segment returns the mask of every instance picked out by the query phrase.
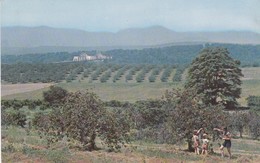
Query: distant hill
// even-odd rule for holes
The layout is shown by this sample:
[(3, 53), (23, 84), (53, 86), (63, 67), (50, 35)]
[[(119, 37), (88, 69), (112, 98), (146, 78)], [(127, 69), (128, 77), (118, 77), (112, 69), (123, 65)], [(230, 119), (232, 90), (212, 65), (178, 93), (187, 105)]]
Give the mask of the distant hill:
[(1, 38), (2, 44), (2, 53), (3, 55), (7, 54), (48, 52), (63, 51), (75, 51), (75, 49), (84, 50), (91, 50), (96, 49), (105, 50), (109, 50), (117, 48), (128, 49), (134, 49), (172, 44), (185, 44), (208, 43), (222, 43), (245, 44), (260, 44), (260, 34), (258, 33), (243, 31), (204, 32), (176, 32), (161, 26), (154, 26), (146, 28), (131, 28), (120, 31), (116, 33), (108, 32), (90, 32), (82, 30), (54, 28), (43, 26), (38, 27), (2, 27), (2, 34)]
[(72, 62), (74, 56), (77, 56), (83, 53), (86, 53), (90, 55), (96, 55), (98, 51), (103, 54), (108, 56), (112, 56), (113, 59), (103, 61), (103, 62), (114, 64), (163, 64), (182, 65), (186, 65), (190, 63), (199, 53), (203, 48), (210, 46), (214, 46), (223, 47), (227, 48), (233, 58), (241, 61), (241, 66), (260, 66), (260, 45), (252, 45), (230, 44), (223, 44), (215, 43), (213, 44), (208, 44), (186, 45), (178, 45), (161, 47), (138, 49), (118, 49), (103, 51), (99, 51), (94, 50), (90, 51), (58, 52), (35, 54), (13, 55), (1, 55), (1, 62), (3, 63), (12, 64), (20, 62), (33, 63), (47, 63), (68, 62)]

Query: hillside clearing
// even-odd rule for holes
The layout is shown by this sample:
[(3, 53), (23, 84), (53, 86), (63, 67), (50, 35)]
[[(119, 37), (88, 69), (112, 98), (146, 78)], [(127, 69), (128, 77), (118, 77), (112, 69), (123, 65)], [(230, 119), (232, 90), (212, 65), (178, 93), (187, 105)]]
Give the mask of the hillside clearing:
[(250, 67), (246, 68), (242, 68), (242, 74), (245, 76), (241, 79), (244, 80), (251, 80), (255, 79), (256, 80), (260, 80), (260, 68), (258, 67)]
[(31, 83), (29, 84), (2, 84), (1, 87), (1, 97), (4, 96), (9, 95), (22, 93), (29, 92), (41, 89), (46, 88), (54, 84), (48, 83)]

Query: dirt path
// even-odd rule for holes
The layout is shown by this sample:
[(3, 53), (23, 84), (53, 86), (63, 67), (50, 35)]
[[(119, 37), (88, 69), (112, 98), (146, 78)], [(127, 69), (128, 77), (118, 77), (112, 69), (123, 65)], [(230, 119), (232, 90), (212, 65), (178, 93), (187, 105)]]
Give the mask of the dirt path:
[(54, 84), (48, 83), (31, 83), (29, 84), (7, 84), (1, 85), (1, 97), (3, 96), (15, 94), (19, 93), (28, 92), (44, 88), (48, 87)]

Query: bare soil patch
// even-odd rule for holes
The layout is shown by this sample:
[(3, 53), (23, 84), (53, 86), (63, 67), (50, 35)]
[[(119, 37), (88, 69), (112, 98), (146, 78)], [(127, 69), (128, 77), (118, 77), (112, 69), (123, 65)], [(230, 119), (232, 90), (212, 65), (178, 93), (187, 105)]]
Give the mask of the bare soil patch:
[(20, 93), (28, 92), (44, 88), (48, 87), (54, 84), (48, 83), (31, 83), (29, 84), (7, 84), (1, 85), (1, 97), (3, 96), (15, 94)]
[(250, 67), (248, 68), (242, 68), (242, 72), (244, 76), (242, 79), (243, 80), (259, 80), (260, 78), (260, 67)]

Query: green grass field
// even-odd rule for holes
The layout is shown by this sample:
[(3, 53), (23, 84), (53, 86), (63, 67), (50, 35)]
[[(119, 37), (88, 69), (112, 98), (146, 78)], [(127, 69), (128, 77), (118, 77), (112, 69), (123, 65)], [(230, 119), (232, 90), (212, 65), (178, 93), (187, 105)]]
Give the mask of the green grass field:
[[(164, 93), (167, 89), (178, 88), (176, 87), (181, 87), (181, 83), (83, 83), (74, 82), (70, 83), (61, 83), (56, 85), (59, 86), (69, 91), (76, 92), (74, 91), (78, 91), (89, 90), (95, 92), (102, 100), (106, 101), (113, 100), (126, 101), (133, 102), (139, 100), (152, 99), (156, 99), (161, 98)], [(2, 99), (42, 99), (42, 95), (43, 91), (49, 90), (46, 88), (35, 91), (22, 93), (10, 95), (2, 97)]]
[(248, 103), (246, 103), (246, 98), (251, 95), (252, 96), (260, 96), (260, 80), (243, 80), (243, 83), (241, 88), (242, 88), (241, 98), (239, 99), (238, 100), (239, 103), (244, 106)]

